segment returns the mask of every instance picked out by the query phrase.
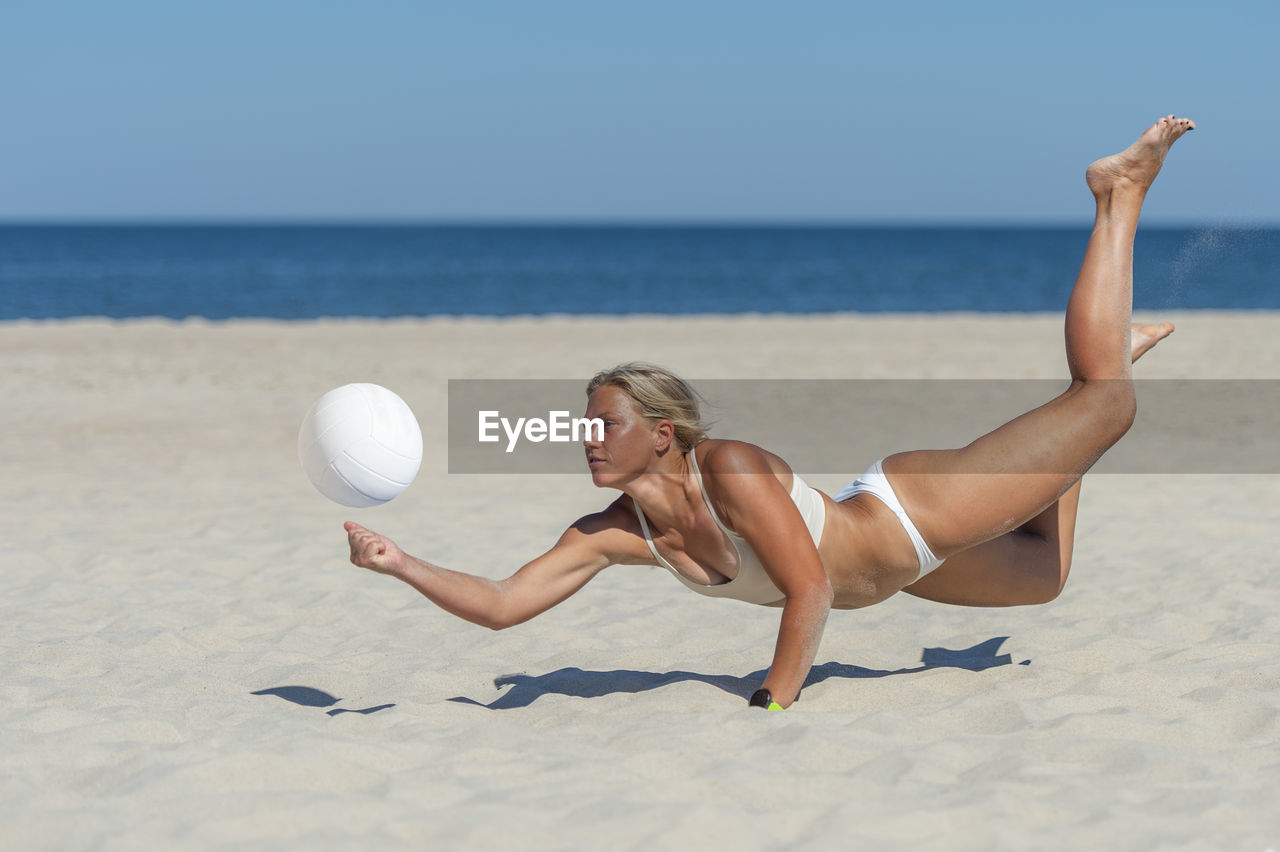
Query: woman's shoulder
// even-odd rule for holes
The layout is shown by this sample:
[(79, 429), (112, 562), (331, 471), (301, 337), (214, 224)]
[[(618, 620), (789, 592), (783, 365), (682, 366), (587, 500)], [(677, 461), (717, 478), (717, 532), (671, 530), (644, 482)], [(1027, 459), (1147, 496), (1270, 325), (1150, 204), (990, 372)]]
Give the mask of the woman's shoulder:
[(566, 530), (565, 538), (572, 538), (605, 556), (615, 563), (642, 562), (650, 556), (632, 498), (624, 494), (600, 511), (580, 517)]
[(728, 439), (707, 439), (692, 450), (702, 472), (709, 474), (759, 473), (790, 474), (790, 468), (784, 460), (760, 446), (743, 441)]
[(598, 511), (578, 518), (570, 527), (586, 534), (598, 534), (613, 531), (640, 534), (640, 529), (634, 501), (627, 495), (623, 494), (606, 507)]

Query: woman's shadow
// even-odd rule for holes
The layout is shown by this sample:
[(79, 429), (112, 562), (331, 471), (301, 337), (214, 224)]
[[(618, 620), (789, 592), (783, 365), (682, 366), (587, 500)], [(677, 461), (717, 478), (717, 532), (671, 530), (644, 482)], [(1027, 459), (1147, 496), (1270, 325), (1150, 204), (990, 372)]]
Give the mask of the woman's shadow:
[[(448, 700), (495, 710), (505, 710), (530, 706), (542, 696), (551, 694), (585, 698), (594, 698), (617, 693), (637, 693), (687, 681), (706, 683), (745, 700), (759, 687), (767, 670), (760, 670), (744, 676), (712, 675), (681, 671), (660, 673), (631, 670), (591, 671), (566, 667), (543, 675), (510, 674), (496, 678), (494, 684), (497, 689), (512, 688), (489, 704), (463, 695)], [(976, 672), (991, 668), (1013, 664), (1010, 655), (996, 653), (1008, 637), (995, 637), (966, 649), (924, 648), (919, 666), (894, 670), (879, 670), (832, 662), (814, 666), (805, 682), (806, 687), (833, 678), (873, 678), (916, 673), (939, 668), (958, 668)], [(1018, 665), (1029, 665), (1031, 660), (1024, 660)]]

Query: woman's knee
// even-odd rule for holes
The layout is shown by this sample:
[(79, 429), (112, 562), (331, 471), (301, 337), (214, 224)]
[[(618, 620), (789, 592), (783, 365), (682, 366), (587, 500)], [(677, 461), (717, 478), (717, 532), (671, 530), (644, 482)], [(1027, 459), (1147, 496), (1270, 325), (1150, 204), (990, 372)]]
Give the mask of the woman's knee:
[(1137, 412), (1137, 402), (1133, 382), (1129, 380), (1124, 380), (1117, 391), (1118, 398), (1114, 409), (1116, 418), (1117, 440), (1129, 431), (1135, 421)]
[(1126, 379), (1119, 383), (1119, 389), (1118, 394), (1120, 398), (1117, 404), (1126, 431), (1131, 427), (1136, 417), (1137, 409), (1137, 402), (1135, 388), (1132, 379)]
[(1056, 576), (1047, 575), (1041, 578), (1029, 602), (1032, 605), (1046, 604), (1058, 598), (1064, 589), (1066, 584), (1069, 570), (1069, 557), (1067, 563), (1059, 566)]
[(1137, 411), (1137, 402), (1133, 381), (1129, 378), (1116, 378), (1118, 379), (1092, 380), (1083, 383), (1090, 398), (1090, 410), (1102, 420), (1101, 426), (1107, 433), (1113, 443), (1125, 434), (1134, 423)]
[(1055, 536), (1048, 537), (1030, 534), (1035, 540), (1031, 547), (1033, 554), (1028, 560), (1029, 570), (1025, 576), (1025, 584), (1021, 587), (1024, 605), (1035, 605), (1048, 603), (1056, 599), (1063, 591), (1070, 571), (1072, 554), (1072, 548), (1068, 545), (1064, 547), (1061, 541)]

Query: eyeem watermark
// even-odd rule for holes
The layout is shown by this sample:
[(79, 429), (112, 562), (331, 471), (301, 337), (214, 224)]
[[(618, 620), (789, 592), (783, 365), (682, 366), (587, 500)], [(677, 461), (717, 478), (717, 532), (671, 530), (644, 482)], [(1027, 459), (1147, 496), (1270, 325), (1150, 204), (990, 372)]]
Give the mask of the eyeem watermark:
[(599, 418), (570, 417), (570, 412), (566, 410), (549, 410), (547, 419), (518, 417), (514, 423), (497, 410), (479, 410), (478, 415), (478, 441), (482, 443), (495, 443), (500, 441), (499, 428), (505, 433), (507, 440), (505, 453), (512, 453), (521, 437), (533, 443), (540, 443), (544, 441), (578, 443), (585, 440), (602, 441), (604, 433), (604, 421)]
[[(692, 381), (704, 400), (703, 417), (715, 424), (711, 436), (738, 439), (773, 451), (803, 476), (861, 474), (873, 460), (902, 450), (958, 448), (1060, 395), (1066, 387), (1065, 380), (722, 380)], [(1280, 473), (1280, 380), (1140, 379), (1135, 384), (1139, 415), (1129, 432), (1091, 468), (1098, 473)], [(448, 471), (455, 474), (584, 474), (589, 472), (581, 442), (600, 439), (603, 424), (583, 417), (587, 403), (584, 381), (537, 379), (503, 380), (459, 379), (448, 382)], [(1003, 457), (982, 460), (984, 466), (960, 472), (1002, 473)], [(1044, 474), (1063, 472), (1053, 454), (1040, 454)]]

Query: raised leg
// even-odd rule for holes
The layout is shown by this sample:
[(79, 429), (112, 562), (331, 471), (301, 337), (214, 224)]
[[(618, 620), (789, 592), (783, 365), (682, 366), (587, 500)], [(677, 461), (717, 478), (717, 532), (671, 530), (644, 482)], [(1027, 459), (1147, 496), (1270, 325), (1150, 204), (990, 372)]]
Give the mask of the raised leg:
[[(1017, 603), (1046, 598), (1045, 589), (1060, 589), (1069, 568), (1079, 477), (1129, 429), (1135, 411), (1130, 364), (1173, 328), (1164, 326), (1131, 326), (1133, 243), (1142, 203), (1173, 142), (1195, 126), (1190, 120), (1162, 118), (1125, 151), (1091, 164), (1085, 176), (1096, 202), (1095, 224), (1067, 310), (1065, 333), (1071, 384), (1062, 395), (959, 450), (908, 452), (889, 457), (883, 466), (905, 507), (934, 551), (948, 562), (908, 589), (923, 596), (960, 603)], [(1036, 564), (1027, 580), (1028, 561)], [(963, 553), (985, 544), (978, 553)]]

